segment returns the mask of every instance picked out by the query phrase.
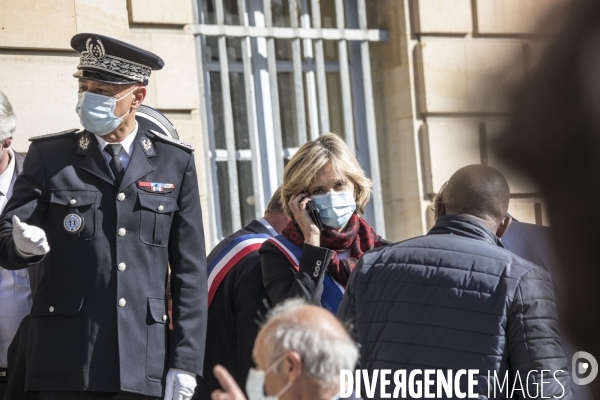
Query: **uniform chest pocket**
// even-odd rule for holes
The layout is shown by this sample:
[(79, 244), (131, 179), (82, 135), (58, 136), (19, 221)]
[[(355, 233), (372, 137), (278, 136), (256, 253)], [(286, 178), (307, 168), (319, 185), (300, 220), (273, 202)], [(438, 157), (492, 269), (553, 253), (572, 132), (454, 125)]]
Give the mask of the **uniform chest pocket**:
[(100, 198), (100, 192), (89, 190), (55, 189), (51, 191), (50, 202), (50, 208), (48, 214), (48, 218), (50, 222), (49, 228), (53, 234), (52, 236), (60, 241), (78, 241), (91, 240), (96, 237), (96, 225), (98, 203)]
[(174, 213), (178, 210), (177, 199), (163, 194), (138, 193), (138, 199), (140, 207), (140, 228), (139, 232), (141, 242), (150, 245), (164, 247), (168, 244), (169, 234)]

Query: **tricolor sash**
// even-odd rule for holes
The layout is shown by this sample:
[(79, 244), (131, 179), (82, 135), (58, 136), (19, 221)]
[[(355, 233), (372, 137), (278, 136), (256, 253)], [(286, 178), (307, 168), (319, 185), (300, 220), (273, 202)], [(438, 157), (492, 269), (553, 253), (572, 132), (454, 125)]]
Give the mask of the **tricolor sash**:
[[(321, 298), (321, 306), (336, 315), (342, 299), (345, 289), (328, 274), (326, 270), (322, 272), (325, 274), (323, 282), (323, 292)], [(299, 262), (303, 249), (294, 244), (282, 235), (267, 239), (268, 241), (277, 247), (285, 255), (296, 270), (299, 271)]]
[(215, 257), (208, 267), (208, 305), (209, 307), (219, 286), (229, 271), (244, 257), (254, 251), (258, 251), (264, 241), (272, 237), (266, 234), (250, 234), (239, 236), (230, 243), (220, 252)]

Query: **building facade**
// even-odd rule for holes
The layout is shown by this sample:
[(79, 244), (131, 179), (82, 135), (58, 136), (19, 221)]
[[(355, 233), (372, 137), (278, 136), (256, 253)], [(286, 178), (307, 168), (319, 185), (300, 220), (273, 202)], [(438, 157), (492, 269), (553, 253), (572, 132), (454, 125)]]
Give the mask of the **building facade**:
[(495, 134), (501, 130), (509, 116), (505, 97), (512, 83), (527, 75), (552, 33), (534, 29), (549, 11), (567, 0), (89, 0), (0, 0), (0, 88), (10, 98), (18, 118), (14, 149), (26, 152), (28, 137), (80, 127), (75, 111), (77, 83), (72, 77), (79, 59), (68, 43), (75, 33), (90, 32), (113, 36), (154, 52), (165, 60), (165, 68), (152, 74), (145, 103), (163, 112), (177, 127), (181, 140), (194, 145), (209, 249), (221, 238), (262, 213), (271, 195), (281, 182), (283, 167), (301, 144), (325, 132), (334, 131), (346, 139), (375, 183), (374, 198), (365, 217), (392, 241), (423, 234), (433, 223), (430, 209), (433, 196), (454, 171), (467, 164), (482, 163), (500, 168), (509, 179), (512, 195), (510, 211), (520, 221), (549, 224), (539, 190), (496, 160), (489, 148)]

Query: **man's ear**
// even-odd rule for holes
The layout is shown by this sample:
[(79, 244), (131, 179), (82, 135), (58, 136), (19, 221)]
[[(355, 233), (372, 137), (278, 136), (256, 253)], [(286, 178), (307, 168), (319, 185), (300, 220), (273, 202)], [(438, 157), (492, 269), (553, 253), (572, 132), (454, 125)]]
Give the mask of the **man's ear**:
[(302, 374), (303, 367), (302, 360), (300, 356), (297, 352), (293, 351), (288, 351), (284, 356), (281, 367), (282, 371), (287, 377), (287, 383), (292, 383), (299, 379)]
[(511, 216), (507, 214), (507, 215), (503, 217), (501, 222), (497, 229), (496, 234), (497, 238), (502, 238), (508, 229), (513, 220)]
[(445, 215), (446, 213), (445, 205), (440, 201), (436, 201), (435, 204), (434, 208), (435, 212), (434, 211), (435, 220), (437, 221), (440, 217)]
[(2, 143), (2, 148), (7, 148), (11, 146), (13, 138), (11, 137), (7, 139)]
[(145, 88), (147, 87), (139, 85), (141, 86), (137, 86), (134, 95), (135, 98), (132, 104), (132, 109), (137, 109), (142, 103), (145, 98), (147, 93)]

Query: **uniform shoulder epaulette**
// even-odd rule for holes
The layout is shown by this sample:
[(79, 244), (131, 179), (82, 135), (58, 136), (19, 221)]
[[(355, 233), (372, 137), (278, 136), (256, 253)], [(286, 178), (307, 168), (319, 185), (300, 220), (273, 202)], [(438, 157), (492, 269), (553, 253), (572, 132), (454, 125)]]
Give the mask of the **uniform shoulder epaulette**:
[(71, 135), (80, 130), (78, 129), (71, 129), (69, 130), (62, 131), (60, 132), (37, 136), (29, 138), (29, 141), (37, 141), (56, 138)]
[(152, 133), (152, 136), (157, 139), (163, 142), (169, 143), (185, 150), (192, 151), (194, 151), (194, 146), (188, 144), (175, 139), (150, 129), (149, 132)]

